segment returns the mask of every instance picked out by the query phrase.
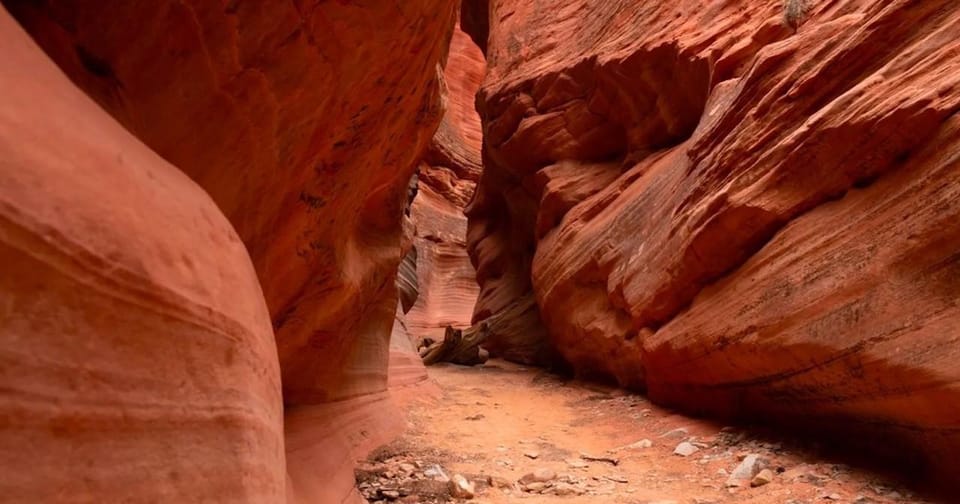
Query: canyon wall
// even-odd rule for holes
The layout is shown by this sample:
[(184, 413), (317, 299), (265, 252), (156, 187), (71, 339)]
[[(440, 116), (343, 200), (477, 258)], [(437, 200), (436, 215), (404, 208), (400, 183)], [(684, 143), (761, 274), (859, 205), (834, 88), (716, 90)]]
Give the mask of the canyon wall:
[(468, 214), (470, 243), (482, 289), (478, 307), (537, 330), (517, 331), (500, 339), (526, 359), (534, 348), (551, 348), (580, 375), (608, 379), (649, 393), (654, 400), (692, 412), (739, 419), (770, 420), (847, 437), (946, 477), (960, 447), (960, 345), (960, 229), (956, 224), (960, 215), (960, 42), (960, 6), (947, 0), (811, 2), (806, 17), (784, 20), (781, 1), (686, 2), (490, 0), (486, 50), (488, 70), (477, 102), (484, 128), (484, 171)]
[(0, 7), (0, 50), (5, 62), (0, 77), (0, 227), (0, 415), (0, 493), (7, 502), (187, 502), (210, 501), (283, 502), (286, 483), (280, 371), (268, 312), (251, 262), (238, 235), (204, 190), (137, 140), (70, 82)]
[(481, 150), (482, 138), (480, 120), (474, 106), (474, 100), (485, 70), (483, 54), (467, 35), (457, 27), (452, 38), (449, 55), (445, 68), (447, 110), (418, 170), (418, 189), (410, 211), (416, 229), (414, 240), (418, 293), (417, 300), (406, 315), (407, 328), (414, 340), (421, 341), (427, 337), (441, 341), (446, 327), (465, 328), (470, 326), (478, 291), (474, 270), (466, 251), (467, 219), (463, 212), (471, 198), (481, 171)]
[[(95, 500), (203, 500), (212, 495), (250, 501), (343, 502), (360, 498), (353, 488), (352, 460), (386, 439), (400, 424), (387, 392), (387, 365), (397, 302), (394, 280), (401, 257), (400, 234), (407, 183), (441, 120), (442, 67), (457, 14), (453, 0), (341, 2), (129, 2), (5, 0), (4, 5), (66, 75), (113, 117), (113, 122), (79, 94), (4, 13), (3, 54), (25, 65), (4, 65), (4, 127), (3, 211), (6, 218), (4, 276), (43, 259), (37, 249), (52, 246), (42, 281), (24, 277), (2, 286), (6, 306), (17, 306), (17, 318), (4, 320), (4, 350), (31, 393), (4, 394), (5, 413), (16, 411), (15, 428), (31, 429), (29, 438), (4, 445), (3, 468), (23, 500), (44, 500), (49, 492), (75, 492)], [(105, 424), (131, 433), (115, 444), (102, 439)], [(45, 469), (28, 475), (15, 469), (37, 465)], [(75, 289), (90, 289), (104, 296), (82, 295)], [(64, 451), (85, 442), (71, 458)], [(24, 453), (41, 458), (24, 465)], [(123, 307), (109, 305), (119, 295)]]
[(399, 298), (396, 308), (395, 317), (390, 336), (390, 357), (388, 365), (388, 386), (393, 392), (411, 385), (425, 386), (428, 377), (426, 369), (418, 353), (414, 338), (408, 329), (407, 314), (420, 297), (417, 275), (417, 253), (414, 243), (416, 226), (408, 214), (410, 210), (409, 205), (415, 195), (417, 179), (415, 175), (408, 183), (408, 205), (403, 218), (401, 241), (401, 254), (403, 258), (399, 266), (396, 281)]

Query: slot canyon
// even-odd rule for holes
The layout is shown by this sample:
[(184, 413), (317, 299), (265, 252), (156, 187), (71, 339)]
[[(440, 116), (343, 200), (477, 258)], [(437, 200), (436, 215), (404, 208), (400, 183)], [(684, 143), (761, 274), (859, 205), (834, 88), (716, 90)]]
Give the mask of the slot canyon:
[(0, 0), (0, 503), (218, 502), (319, 504), (480, 502), (667, 504), (960, 503), (960, 177), (960, 4), (953, 0), (130, 0)]

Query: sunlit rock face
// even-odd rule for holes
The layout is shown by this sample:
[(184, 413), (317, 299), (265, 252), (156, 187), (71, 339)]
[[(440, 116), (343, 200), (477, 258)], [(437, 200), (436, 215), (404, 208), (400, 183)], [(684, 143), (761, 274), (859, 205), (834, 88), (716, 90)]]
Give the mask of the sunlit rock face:
[(796, 31), (782, 21), (782, 2), (681, 2), (492, 0), (489, 5), (488, 69), (477, 103), (483, 121), (485, 166), (469, 216), (469, 235), (482, 289), (479, 304), (493, 314), (536, 301), (531, 310), (516, 310), (516, 325), (541, 327), (540, 331), (518, 331), (504, 342), (522, 349), (553, 348), (579, 373), (646, 390), (657, 401), (700, 413), (801, 424), (820, 432), (851, 433), (874, 449), (887, 448), (945, 474), (960, 447), (958, 398), (960, 318), (960, 236), (956, 229), (960, 168), (956, 112), (960, 106), (960, 6), (950, 2), (817, 1)]
[[(260, 283), (255, 292), (226, 283), (217, 287), (266, 302), (282, 381), (248, 365), (246, 380), (266, 380), (282, 389), (286, 406), (287, 496), (291, 501), (334, 502), (360, 499), (353, 488), (352, 459), (386, 439), (398, 424), (397, 412), (386, 402), (390, 333), (398, 300), (394, 280), (401, 257), (400, 235), (407, 184), (442, 120), (443, 65), (457, 17), (457, 4), (451, 0), (344, 2), (170, 2), (159, 0), (132, 2), (6, 0), (3, 4), (69, 78), (133, 135), (206, 192), (235, 230)], [(213, 239), (203, 223), (188, 219), (166, 222), (157, 211), (156, 228), (178, 227), (193, 235), (196, 248)], [(238, 260), (228, 251), (213, 250), (227, 268)], [(142, 336), (176, 329), (144, 321), (151, 329)], [(211, 375), (228, 372), (211, 362), (203, 365)], [(43, 101), (46, 89), (37, 86), (35, 101)], [(258, 328), (254, 335), (270, 334), (270, 326)], [(260, 429), (282, 431), (276, 422)], [(140, 229), (127, 229), (133, 241)], [(116, 213), (127, 212), (123, 204), (116, 204)], [(145, 457), (162, 456), (145, 448)], [(251, 502), (274, 501), (253, 496)]]

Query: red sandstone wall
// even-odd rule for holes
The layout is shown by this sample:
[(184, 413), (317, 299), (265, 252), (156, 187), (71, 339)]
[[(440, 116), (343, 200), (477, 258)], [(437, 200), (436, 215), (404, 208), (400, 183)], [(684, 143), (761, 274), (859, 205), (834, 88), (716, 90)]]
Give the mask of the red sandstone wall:
[(474, 270), (466, 250), (467, 220), (463, 210), (472, 197), (481, 169), (480, 153), (482, 142), (480, 119), (474, 107), (475, 97), (485, 70), (483, 55), (469, 37), (458, 28), (454, 33), (445, 72), (447, 111), (418, 171), (419, 189), (411, 209), (411, 217), (416, 227), (414, 242), (417, 256), (417, 274), (419, 297), (405, 318), (410, 336), (417, 341), (429, 336), (436, 340), (442, 339), (446, 325), (463, 328), (470, 327), (478, 291)]
[[(400, 258), (400, 230), (407, 183), (441, 120), (442, 67), (457, 12), (452, 0), (344, 2), (171, 2), (160, 0), (117, 2), (70, 0), (39, 2), (8, 0), (3, 3), (66, 74), (129, 131), (207, 192), (235, 229), (260, 280), (255, 292), (221, 279), (215, 288), (235, 290), (239, 299), (265, 299), (275, 338), (286, 410), (287, 496), (291, 501), (334, 502), (360, 498), (352, 489), (351, 460), (387, 438), (398, 417), (386, 401), (389, 338), (397, 301), (394, 279)], [(210, 224), (200, 216), (168, 221), (159, 210), (150, 222), (160, 240), (176, 230), (195, 237), (190, 249), (208, 247), (216, 259), (216, 244), (225, 240), (206, 231)], [(200, 353), (191, 365), (224, 381), (231, 372), (238, 387), (246, 380), (277, 386), (279, 380), (256, 367), (222, 369)], [(259, 474), (224, 450), (200, 455), (230, 471)], [(260, 487), (276, 489), (275, 470), (283, 467), (282, 458), (273, 466), (264, 458)], [(236, 420), (224, 420), (249, 441), (265, 444), (264, 435)], [(152, 340), (176, 330), (161, 321), (143, 321)], [(220, 257), (223, 269), (243, 263), (244, 254), (223, 250)], [(157, 457), (156, 466), (175, 465), (170, 456), (143, 446), (144, 457)], [(152, 230), (144, 222), (135, 227), (120, 229), (128, 241)], [(26, 353), (28, 365), (42, 367), (40, 344)], [(258, 430), (280, 432), (275, 418), (254, 425)], [(112, 386), (127, 378), (119, 372), (99, 379)], [(276, 501), (251, 491), (238, 500)], [(263, 419), (276, 414), (279, 398), (272, 396), (271, 410), (260, 414)], [(140, 346), (139, 334), (124, 334), (122, 340)], [(33, 101), (44, 101), (46, 88), (38, 87)], [(170, 205), (201, 206), (169, 197)], [(257, 326), (252, 333), (261, 337), (270, 329)], [(114, 212), (126, 212), (125, 202), (117, 202)], [(102, 498), (112, 499), (111, 489), (103, 489)], [(170, 422), (158, 421), (158, 428), (169, 428)], [(204, 286), (205, 276), (193, 281)]]
[(0, 102), (0, 314), (0, 499), (9, 502), (197, 502), (201, 501), (284, 502), (285, 468), (280, 371), (267, 308), (249, 256), (234, 229), (202, 188), (135, 138), (71, 83), (0, 7)]
[(614, 379), (623, 385), (646, 389), (657, 401), (701, 413), (781, 421), (817, 429), (852, 433), (875, 449), (885, 447), (946, 473), (960, 444), (958, 388), (960, 258), (957, 111), (960, 107), (960, 6), (950, 1), (890, 2), (859, 0), (815, 3), (811, 15), (796, 33), (781, 23), (781, 1), (712, 3), (688, 2), (492, 0), (487, 73), (478, 101), (485, 132), (485, 168), (470, 210), (470, 238), (482, 291), (479, 303), (493, 314), (534, 298), (540, 312), (514, 317), (519, 326), (542, 321), (541, 332), (518, 331), (505, 343), (526, 350), (548, 341), (580, 374)]

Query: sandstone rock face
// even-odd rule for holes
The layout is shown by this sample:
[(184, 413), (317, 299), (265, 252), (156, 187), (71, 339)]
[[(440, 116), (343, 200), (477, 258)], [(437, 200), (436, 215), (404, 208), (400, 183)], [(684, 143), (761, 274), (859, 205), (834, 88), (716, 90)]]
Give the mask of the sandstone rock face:
[[(406, 314), (419, 298), (417, 271), (417, 253), (414, 243), (415, 226), (411, 218), (404, 216), (403, 221), (403, 231), (401, 241), (401, 252), (404, 256), (398, 271), (396, 282), (400, 297), (395, 312), (395, 318), (390, 337), (388, 375), (388, 387), (395, 391), (402, 387), (421, 384), (428, 379), (426, 369), (419, 355), (413, 337), (408, 330)], [(415, 176), (410, 183), (416, 183)]]
[[(289, 405), (325, 402), (383, 388), (383, 381), (359, 378), (385, 372), (374, 357), (384, 360), (396, 302), (393, 286), (406, 184), (441, 118), (439, 72), (456, 11), (452, 1), (374, 2), (362, 7), (330, 2), (301, 7), (295, 2), (229, 2), (226, 8), (213, 2), (172, 3), (158, 0), (117, 5), (81, 0), (48, 2), (38, 9), (35, 2), (7, 1), (20, 21), (69, 76), (143, 141), (205, 188), (232, 222), (251, 254), (273, 319), (281, 359), (285, 399)], [(342, 365), (317, 366), (318, 359), (333, 359)], [(149, 24), (129, 22), (145, 18), (163, 21)]]
[(426, 370), (414, 344), (414, 339), (409, 332), (405, 315), (400, 307), (398, 306), (390, 340), (390, 352), (389, 381), (391, 389), (409, 385), (428, 379)]
[(416, 342), (428, 336), (441, 341), (446, 327), (464, 328), (471, 325), (473, 310), (478, 294), (475, 272), (466, 251), (467, 220), (463, 212), (473, 194), (481, 169), (480, 155), (482, 140), (480, 119), (474, 107), (474, 99), (485, 70), (483, 55), (466, 34), (457, 28), (454, 33), (445, 72), (447, 111), (418, 171), (419, 187), (411, 209), (411, 217), (416, 226), (415, 239), (418, 299), (406, 316), (407, 329)]
[[(353, 490), (350, 461), (365, 449), (383, 441), (398, 418), (386, 401), (389, 337), (398, 301), (394, 281), (400, 258), (400, 233), (407, 183), (441, 120), (442, 64), (457, 14), (453, 0), (345, 2), (169, 2), (158, 0), (130, 2), (4, 0), (4, 4), (66, 74), (128, 130), (204, 189), (232, 224), (252, 260), (273, 325), (287, 415), (288, 499), (330, 503), (361, 498)], [(184, 230), (203, 231), (197, 225), (183, 224)]]
[(248, 253), (228, 220), (200, 187), (133, 137), (68, 80), (0, 7), (0, 53), (5, 61), (0, 76), (0, 279), (0, 471), (0, 495), (8, 502), (284, 502), (285, 479), (280, 370), (268, 312)]
[[(571, 0), (547, 5), (535, 0), (492, 0), (487, 73), (478, 101), (485, 132), (485, 168), (470, 212), (470, 236), (482, 289), (480, 303), (494, 313), (534, 297), (540, 313), (517, 318), (517, 324), (543, 320), (540, 333), (579, 373), (613, 379), (626, 386), (648, 389), (653, 399), (685, 409), (733, 417), (767, 418), (838, 432), (858, 432), (875, 449), (874, 434), (937, 469), (946, 469), (960, 446), (960, 411), (957, 407), (960, 324), (959, 236), (956, 232), (959, 146), (956, 113), (960, 106), (960, 45), (955, 36), (960, 10), (953, 2), (818, 2), (796, 32), (781, 23), (781, 2), (727, 2), (706, 8), (700, 3)], [(510, 342), (528, 348), (539, 343), (529, 333)]]
[[(439, 193), (428, 183), (422, 182), (412, 209), (413, 218), (417, 222), (416, 249), (419, 295), (416, 302), (406, 316), (408, 328), (415, 340), (421, 340), (425, 337), (442, 338), (445, 329), (448, 325), (458, 328), (469, 327), (478, 291), (474, 271), (466, 251), (466, 218), (462, 212), (462, 208)], [(421, 165), (421, 173), (431, 171), (439, 172), (446, 168)]]

